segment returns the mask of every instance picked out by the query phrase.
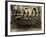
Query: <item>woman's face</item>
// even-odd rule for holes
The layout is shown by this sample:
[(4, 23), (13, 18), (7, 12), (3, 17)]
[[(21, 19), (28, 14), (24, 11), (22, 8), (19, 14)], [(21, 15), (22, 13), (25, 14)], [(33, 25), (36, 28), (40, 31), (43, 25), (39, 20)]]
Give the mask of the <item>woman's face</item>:
[(35, 13), (35, 10), (33, 10), (33, 13)]
[(33, 10), (33, 16), (35, 16), (35, 10)]

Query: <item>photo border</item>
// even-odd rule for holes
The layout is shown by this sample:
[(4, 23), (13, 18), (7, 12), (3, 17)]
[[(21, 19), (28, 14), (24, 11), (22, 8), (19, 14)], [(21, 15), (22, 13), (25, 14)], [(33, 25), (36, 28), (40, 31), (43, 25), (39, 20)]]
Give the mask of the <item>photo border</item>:
[[(19, 36), (30, 35), (36, 35), (45, 34), (45, 3), (39, 2), (29, 2), (25, 1), (27, 2), (23, 1), (5, 1), (5, 36)], [(31, 3), (40, 4), (44, 4), (44, 33), (40, 33), (32, 34), (25, 34), (13, 35), (8, 35), (8, 9), (7, 5), (8, 7), (8, 2), (16, 2), (27, 3)]]

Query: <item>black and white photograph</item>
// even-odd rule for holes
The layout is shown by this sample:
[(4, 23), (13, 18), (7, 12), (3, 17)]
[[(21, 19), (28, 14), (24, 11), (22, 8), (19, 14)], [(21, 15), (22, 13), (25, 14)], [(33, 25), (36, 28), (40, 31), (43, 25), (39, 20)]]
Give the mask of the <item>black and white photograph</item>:
[(11, 32), (22, 31), (28, 31), (29, 30), (30, 31), (34, 29), (39, 30), (41, 29), (41, 8), (43, 7), (39, 6), (29, 6), (25, 5), (27, 6), (23, 5), (10, 5), (11, 11), (11, 16), (10, 21), (11, 19), (10, 24), (11, 28)]
[(14, 35), (27, 34), (39, 34), (44, 33), (44, 3), (35, 3), (29, 2), (31, 3), (23, 2), (6, 2), (8, 3), (7, 8), (7, 17), (8, 15), (7, 22), (8, 20), (7, 24), (7, 28), (8, 32), (7, 30), (8, 34), (9, 35)]

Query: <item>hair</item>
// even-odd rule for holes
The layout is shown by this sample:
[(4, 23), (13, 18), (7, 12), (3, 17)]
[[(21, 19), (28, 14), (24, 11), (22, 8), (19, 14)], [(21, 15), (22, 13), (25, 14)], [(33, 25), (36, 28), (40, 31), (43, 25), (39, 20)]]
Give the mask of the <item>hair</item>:
[(36, 8), (33, 8), (33, 11), (34, 9), (36, 14)]
[(34, 10), (35, 12), (35, 17), (37, 13), (36, 8), (33, 8), (32, 15)]

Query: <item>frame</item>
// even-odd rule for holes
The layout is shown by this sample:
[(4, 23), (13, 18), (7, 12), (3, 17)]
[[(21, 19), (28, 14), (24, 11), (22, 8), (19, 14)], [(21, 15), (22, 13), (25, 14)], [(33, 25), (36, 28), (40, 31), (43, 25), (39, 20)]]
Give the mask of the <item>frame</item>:
[[(42, 2), (25, 2), (25, 1), (5, 1), (5, 36), (24, 36), (24, 35), (40, 35), (40, 34), (45, 34), (45, 3), (42, 3)], [(31, 20), (34, 19), (35, 16), (40, 16), (38, 17), (39, 19), (38, 20), (39, 20), (38, 24), (35, 26), (35, 22), (36, 22), (37, 18), (36, 18), (36, 20)], [(21, 13), (16, 13), (17, 12), (16, 9), (19, 11), (20, 10), (20, 12), (23, 12), (24, 11), (25, 12), (25, 15), (23, 13), (21, 14)], [(21, 19), (19, 20), (20, 22), (18, 22), (18, 19), (17, 18), (21, 18), (21, 17), (24, 18), (24, 20), (20, 21)], [(15, 20), (15, 24), (14, 24), (14, 21), (12, 20), (17, 19), (17, 20)], [(23, 25), (26, 26), (23, 28)], [(16, 24), (16, 22), (20, 24)], [(29, 14), (31, 17), (29, 17)], [(27, 31), (26, 28), (28, 28)], [(32, 28), (33, 30), (30, 30)], [(32, 13), (31, 15), (30, 13)], [(25, 23), (27, 21), (27, 23)], [(39, 22), (41, 23), (39, 24)], [(31, 28), (29, 29), (29, 27)], [(15, 14), (15, 17), (14, 17)], [(36, 12), (34, 13), (34, 12)], [(38, 13), (38, 12), (40, 12)], [(16, 14), (18, 14), (16, 15)], [(33, 16), (33, 15), (35, 15)], [(25, 20), (27, 20), (25, 21)], [(32, 23), (32, 22), (34, 22)], [(28, 26), (30, 26), (28, 27)], [(19, 7), (19, 8), (18, 8)], [(31, 16), (32, 15), (32, 16)], [(13, 17), (12, 16), (13, 16)], [(26, 17), (27, 16), (27, 17)], [(28, 20), (28, 21), (27, 21)], [(21, 22), (21, 23), (20, 23)], [(30, 23), (29, 22), (30, 22)], [(34, 24), (33, 24), (34, 23)], [(14, 25), (13, 24), (14, 24)], [(15, 26), (15, 27), (14, 27)], [(35, 27), (34, 27), (35, 26)], [(38, 28), (37, 28), (38, 27)], [(35, 28), (36, 28), (36, 29)], [(28, 29), (29, 29), (29, 30)], [(37, 30), (38, 29), (38, 30)], [(40, 30), (39, 30), (40, 29)]]

